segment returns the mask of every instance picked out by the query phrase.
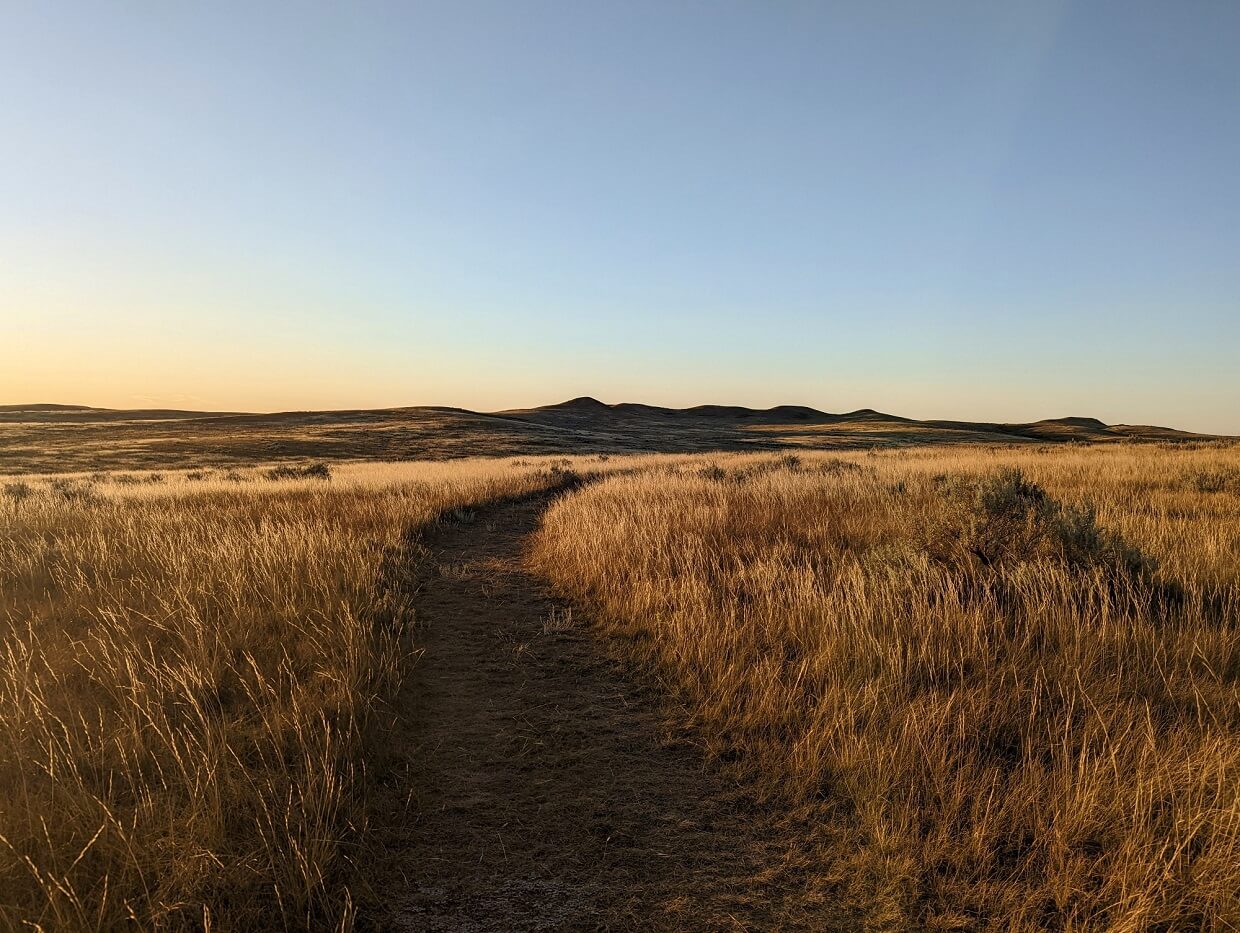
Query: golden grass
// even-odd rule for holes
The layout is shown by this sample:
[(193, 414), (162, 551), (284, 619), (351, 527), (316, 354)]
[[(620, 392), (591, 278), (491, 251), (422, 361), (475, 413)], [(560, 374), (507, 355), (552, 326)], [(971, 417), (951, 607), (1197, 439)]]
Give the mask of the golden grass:
[(412, 532), (446, 511), (559, 483), (544, 462), (462, 461), (336, 466), (333, 479), (268, 480), (263, 471), (0, 478), (0, 928), (111, 929), (131, 922), (143, 929), (348, 928), (354, 909), (340, 860), (359, 814), (366, 732), (415, 651), (408, 634)]
[[(794, 459), (720, 457), (600, 482), (559, 501), (547, 514), (532, 560), (562, 592), (589, 606), (682, 700), (711, 754), (824, 833), (819, 884), (858, 905), (872, 929), (1236, 929), (1240, 914), (1240, 447), (921, 450)], [(1022, 469), (1025, 482), (995, 474), (1003, 466)]]

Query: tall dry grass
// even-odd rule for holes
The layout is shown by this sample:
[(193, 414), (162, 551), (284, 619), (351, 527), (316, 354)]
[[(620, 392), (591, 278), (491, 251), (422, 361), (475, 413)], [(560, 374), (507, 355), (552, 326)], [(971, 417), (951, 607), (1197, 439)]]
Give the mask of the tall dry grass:
[(711, 755), (821, 832), (819, 885), (857, 905), (872, 929), (991, 929), (1230, 930), (1240, 921), (1240, 448), (1126, 448), (916, 451), (826, 458), (723, 458), (607, 480), (563, 498), (547, 515), (532, 560), (563, 592), (585, 604), (677, 693)]
[(143, 929), (348, 928), (354, 908), (341, 861), (358, 815), (367, 736), (379, 703), (394, 688), (415, 650), (408, 637), (411, 533), (446, 511), (543, 488), (563, 479), (540, 462), (470, 461), (337, 467), (329, 480), (317, 469), (293, 476), (257, 470), (0, 479), (0, 928), (62, 930), (110, 929), (131, 924)]

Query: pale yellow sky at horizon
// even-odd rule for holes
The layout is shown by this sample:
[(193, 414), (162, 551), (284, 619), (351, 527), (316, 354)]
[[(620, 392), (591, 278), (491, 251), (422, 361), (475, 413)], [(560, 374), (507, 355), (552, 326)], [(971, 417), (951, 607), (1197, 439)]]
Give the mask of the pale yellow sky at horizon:
[(1051, 385), (1043, 398), (1017, 396), (1014, 385), (994, 387), (967, 383), (849, 383), (831, 379), (770, 381), (738, 374), (730, 379), (708, 371), (660, 380), (655, 372), (636, 372), (629, 380), (590, 372), (590, 365), (568, 363), (554, 373), (543, 372), (530, 360), (491, 352), (478, 358), (476, 368), (457, 366), (451, 357), (426, 350), (389, 348), (382, 358), (329, 347), (306, 347), (280, 352), (238, 341), (185, 341), (111, 333), (77, 343), (68, 331), (58, 339), (10, 343), (17, 355), (0, 369), (0, 404), (74, 404), (117, 409), (174, 408), (193, 410), (254, 412), (444, 406), (490, 411), (550, 404), (586, 394), (610, 403), (629, 401), (677, 407), (714, 403), (764, 408), (780, 404), (803, 404), (833, 412), (873, 408), (908, 417), (1013, 422), (1072, 415), (1098, 417), (1109, 423), (1154, 424), (1209, 433), (1240, 433), (1240, 424), (1229, 427), (1220, 412), (1210, 417), (1208, 398), (1201, 398), (1202, 417), (1176, 418), (1164, 405), (1150, 404), (1144, 418), (1137, 400), (1116, 399), (1100, 385), (1098, 404), (1087, 406)]
[(800, 403), (835, 413), (869, 407), (912, 418), (1020, 422), (1073, 415), (1099, 418), (1110, 423), (1154, 424), (1209, 433), (1240, 435), (1240, 408), (1227, 406), (1208, 369), (1171, 390), (1167, 379), (1139, 384), (1111, 380), (1107, 369), (1067, 360), (1056, 365), (1076, 367), (1068, 379), (1056, 369), (996, 356), (953, 372), (951, 365), (905, 371), (904, 361), (916, 348), (888, 354), (881, 346), (858, 349), (849, 366), (819, 365), (791, 344), (761, 345), (763, 321), (746, 324), (755, 338), (738, 352), (733, 335), (712, 335), (709, 319), (688, 329), (672, 318), (664, 323), (669, 340), (613, 353), (616, 342), (633, 340), (622, 324), (592, 333), (595, 322), (563, 319), (551, 330), (529, 324), (519, 316), (489, 326), (495, 332), (480, 340), (477, 332), (488, 323), (465, 311), (388, 313), (400, 323), (375, 329), (348, 296), (327, 289), (315, 299), (286, 281), (194, 281), (181, 266), (153, 273), (145, 286), (137, 286), (133, 270), (76, 284), (48, 274), (33, 282), (0, 272), (0, 308), (6, 308), (8, 341), (0, 356), (0, 404), (78, 404), (104, 408), (182, 408), (192, 410), (262, 412), (436, 405), (490, 411), (550, 404), (581, 395), (677, 407), (733, 403), (758, 408)]

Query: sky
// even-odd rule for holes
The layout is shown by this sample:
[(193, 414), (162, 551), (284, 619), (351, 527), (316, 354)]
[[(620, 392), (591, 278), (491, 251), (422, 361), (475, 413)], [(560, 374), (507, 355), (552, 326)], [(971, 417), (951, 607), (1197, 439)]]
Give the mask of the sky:
[(832, 412), (871, 407), (907, 416), (1012, 421), (1075, 415), (1240, 435), (1240, 5), (1231, 0), (1168, 2), (585, 2), (46, 2), (0, 1), (0, 401), (255, 411), (438, 404), (490, 410), (550, 403), (580, 395), (657, 404), (809, 404)]

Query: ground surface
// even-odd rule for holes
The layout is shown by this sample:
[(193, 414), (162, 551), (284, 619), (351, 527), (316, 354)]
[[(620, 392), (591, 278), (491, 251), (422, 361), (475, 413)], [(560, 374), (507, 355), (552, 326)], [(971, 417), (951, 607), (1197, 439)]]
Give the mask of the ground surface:
[(797, 836), (706, 766), (692, 745), (670, 739), (660, 696), (624, 666), (523, 568), (523, 548), (548, 500), (544, 498), (496, 507), (469, 520), (444, 524), (426, 540), (431, 554), (418, 598), (419, 642), (426, 650), (399, 700), (400, 728), (408, 732), (388, 769), (375, 820), (381, 850), (371, 880), (385, 898), (386, 912), (363, 919), (362, 928), (416, 931), (829, 929), (847, 926), (825, 897), (809, 890)]
[(851, 449), (914, 444), (1021, 444), (1074, 442), (1105, 443), (1130, 440), (1191, 440), (1202, 436), (1149, 427), (1108, 426), (1089, 418), (1062, 418), (1025, 425), (913, 420), (868, 410), (834, 414), (792, 405), (762, 410), (725, 406), (672, 409), (633, 404), (605, 405), (593, 399), (575, 399), (558, 405), (486, 414), (457, 408), (427, 408), (252, 414), (87, 409), (58, 406), (0, 406), (0, 474), (142, 469), (217, 468), (273, 461), (375, 459), (441, 459), (470, 456), (508, 456), (651, 452), (753, 451), (787, 449)]

